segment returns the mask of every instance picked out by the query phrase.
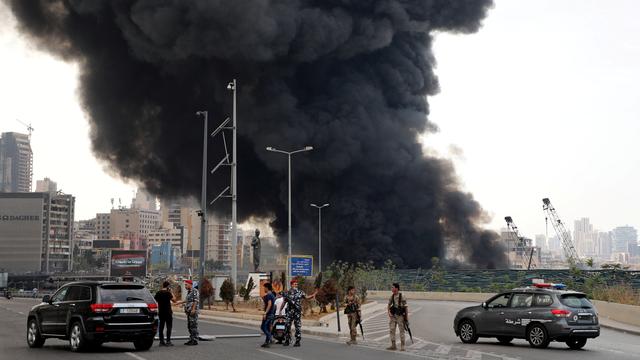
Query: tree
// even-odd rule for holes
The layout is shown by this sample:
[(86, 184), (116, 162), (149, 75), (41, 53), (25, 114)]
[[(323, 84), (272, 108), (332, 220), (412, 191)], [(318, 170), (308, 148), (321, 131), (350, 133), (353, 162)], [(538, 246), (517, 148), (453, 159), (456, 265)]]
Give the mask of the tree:
[(242, 295), (245, 302), (249, 300), (250, 299), (250, 295), (255, 286), (253, 279), (254, 278), (250, 278), (248, 282), (247, 286), (244, 290), (244, 292), (240, 295)]
[(231, 305), (234, 313), (236, 310), (234, 306), (234, 297), (235, 293), (234, 286), (231, 280), (227, 279), (228, 280), (225, 280), (221, 286), (220, 291), (220, 296), (225, 303), (226, 307), (227, 311), (230, 303)]
[(593, 268), (594, 264), (594, 259), (592, 258), (588, 258), (585, 263), (589, 268)]
[(321, 313), (326, 313), (327, 311), (326, 306), (333, 304), (338, 293), (337, 288), (337, 283), (335, 278), (331, 278), (327, 280), (319, 290), (316, 296), (316, 300), (319, 304)]
[(208, 304), (208, 308), (210, 311), (211, 307), (211, 298), (213, 295), (215, 290), (209, 280), (205, 278), (205, 279), (202, 280), (200, 287), (200, 296), (201, 300), (200, 300), (204, 305), (204, 299), (206, 299)]

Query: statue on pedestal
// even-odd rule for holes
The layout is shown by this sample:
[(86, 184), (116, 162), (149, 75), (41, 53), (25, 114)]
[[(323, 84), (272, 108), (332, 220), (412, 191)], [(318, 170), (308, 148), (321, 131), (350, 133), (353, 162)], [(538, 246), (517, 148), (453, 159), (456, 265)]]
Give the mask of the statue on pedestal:
[(261, 242), (259, 237), (260, 233), (259, 229), (255, 229), (255, 234), (252, 239), (251, 244), (251, 245), (253, 249), (253, 258), (254, 272), (258, 272), (259, 267), (260, 263)]

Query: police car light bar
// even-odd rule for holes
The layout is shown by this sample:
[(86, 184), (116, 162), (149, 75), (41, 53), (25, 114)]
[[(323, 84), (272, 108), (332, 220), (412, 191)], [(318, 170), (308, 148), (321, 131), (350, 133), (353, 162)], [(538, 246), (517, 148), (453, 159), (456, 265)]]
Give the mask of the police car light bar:
[(552, 288), (558, 290), (564, 290), (568, 287), (564, 284), (560, 284), (562, 283), (557, 284), (551, 283), (537, 283), (533, 285), (537, 288)]

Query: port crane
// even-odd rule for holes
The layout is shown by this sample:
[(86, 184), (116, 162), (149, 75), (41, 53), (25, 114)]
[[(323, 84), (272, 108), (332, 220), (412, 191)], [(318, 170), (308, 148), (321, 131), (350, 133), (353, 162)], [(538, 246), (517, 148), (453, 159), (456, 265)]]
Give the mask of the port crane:
[(565, 257), (570, 266), (570, 267), (585, 268), (585, 264), (581, 261), (570, 235), (564, 224), (561, 220), (555, 209), (551, 203), (549, 198), (543, 198), (543, 210), (547, 215), (546, 219), (551, 221), (552, 226), (554, 227), (555, 231), (561, 242), (561, 243)]
[(520, 235), (518, 228), (515, 224), (511, 216), (506, 216), (505, 219), (511, 239), (514, 242), (516, 254), (520, 256), (524, 268), (526, 264), (526, 270), (531, 270), (531, 268), (536, 268), (537, 264), (533, 256), (535, 251), (535, 247), (531, 244), (530, 240), (527, 239)]

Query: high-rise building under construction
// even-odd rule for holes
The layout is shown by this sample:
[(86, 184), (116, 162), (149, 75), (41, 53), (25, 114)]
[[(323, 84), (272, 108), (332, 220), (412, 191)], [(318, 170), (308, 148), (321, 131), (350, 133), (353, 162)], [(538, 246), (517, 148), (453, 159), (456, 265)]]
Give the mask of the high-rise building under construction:
[(32, 188), (33, 162), (33, 155), (30, 143), (30, 139), (28, 135), (12, 132), (4, 132), (0, 138), (0, 192), (30, 192)]

